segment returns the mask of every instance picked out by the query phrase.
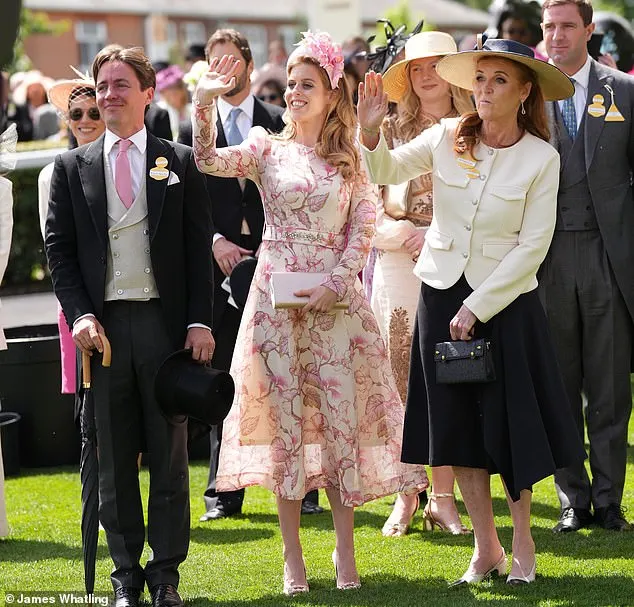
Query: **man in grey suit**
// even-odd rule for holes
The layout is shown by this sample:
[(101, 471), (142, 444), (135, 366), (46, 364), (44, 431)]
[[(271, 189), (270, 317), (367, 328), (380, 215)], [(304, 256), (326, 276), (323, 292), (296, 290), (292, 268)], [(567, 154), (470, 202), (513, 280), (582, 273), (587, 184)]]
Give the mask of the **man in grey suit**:
[(545, 0), (542, 11), (544, 38), (550, 60), (574, 80), (575, 95), (564, 102), (547, 103), (551, 132), (551, 141), (562, 155), (556, 229), (549, 253), (540, 272), (540, 291), (550, 324), (569, 398), (581, 438), (584, 434), (583, 392), (587, 400), (585, 419), (590, 446), (591, 481), (583, 464), (555, 473), (555, 482), (562, 508), (555, 532), (575, 531), (594, 521), (606, 529), (621, 531), (629, 528), (621, 504), (625, 479), (628, 424), (632, 406), (630, 380), (634, 310), (634, 209), (631, 180), (634, 163), (634, 78), (602, 65), (587, 54), (587, 43), (594, 29), (591, 0)]

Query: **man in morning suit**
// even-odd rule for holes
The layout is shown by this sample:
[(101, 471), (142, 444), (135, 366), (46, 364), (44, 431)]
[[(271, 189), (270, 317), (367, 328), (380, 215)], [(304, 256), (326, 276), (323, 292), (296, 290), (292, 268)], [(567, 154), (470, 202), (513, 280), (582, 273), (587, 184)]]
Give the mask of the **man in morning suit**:
[[(207, 186), (212, 202), (212, 212), (215, 230), (212, 247), (214, 262), (215, 290), (213, 330), (217, 345), (212, 364), (217, 369), (229, 370), (242, 313), (228, 302), (229, 294), (221, 286), (226, 277), (230, 276), (235, 266), (243, 257), (256, 255), (261, 244), (264, 225), (264, 212), (259, 192), (255, 184), (250, 180), (206, 176)], [(252, 126), (261, 126), (274, 133), (283, 130), (282, 108), (262, 102), (250, 93), (250, 80), (254, 65), (248, 41), (241, 33), (232, 29), (219, 29), (211, 36), (206, 46), (207, 59), (231, 55), (241, 60), (240, 72), (236, 77), (236, 87), (218, 99), (217, 147), (239, 144), (247, 135)], [(215, 485), (223, 426), (214, 426), (210, 433), (211, 451), (208, 485), (204, 495), (206, 511), (201, 518), (202, 523), (240, 513), (244, 498), (244, 489), (228, 492), (216, 492)], [(308, 493), (302, 505), (302, 513), (315, 513), (323, 511), (318, 505), (318, 492)], [(186, 121), (180, 127), (178, 141), (192, 146), (191, 121)]]
[(634, 213), (631, 178), (634, 165), (634, 78), (600, 64), (588, 55), (587, 43), (594, 29), (590, 0), (545, 0), (542, 10), (544, 39), (551, 62), (572, 78), (575, 86), (575, 95), (564, 101), (547, 104), (552, 142), (562, 155), (556, 229), (549, 252), (540, 272), (540, 293), (549, 321), (568, 395), (580, 436), (584, 438), (584, 411), (582, 393), (586, 396), (585, 420), (590, 446), (590, 479), (583, 464), (558, 471), (554, 477), (562, 511), (554, 532), (571, 532), (595, 522), (606, 529), (619, 531), (629, 529), (621, 504), (625, 480), (628, 423), (632, 407), (630, 379), (634, 309)]
[[(155, 73), (141, 49), (111, 45), (98, 52), (92, 68), (97, 94), (97, 103), (106, 126), (105, 134), (94, 142), (56, 157), (46, 229), (46, 248), (56, 296), (61, 303), (76, 344), (82, 352), (102, 351), (101, 335), (108, 337), (112, 348), (112, 366), (108, 369), (102, 368), (98, 354), (93, 356), (91, 368), (99, 458), (99, 518), (104, 528), (114, 568), (110, 577), (115, 591), (115, 607), (137, 607), (145, 583), (150, 591), (153, 607), (180, 607), (178, 566), (187, 556), (190, 528), (187, 447), (187, 422), (162, 415), (154, 396), (154, 376), (164, 357), (183, 347), (192, 349), (192, 358), (202, 363), (211, 359), (215, 345), (211, 332), (213, 296), (213, 270), (208, 244), (213, 233), (209, 200), (202, 176), (196, 168), (190, 148), (154, 137), (144, 127), (144, 111), (154, 95)], [(136, 458), (141, 450), (149, 454), (150, 490), (148, 505), (148, 542), (153, 553), (144, 567), (140, 564), (145, 532)]]

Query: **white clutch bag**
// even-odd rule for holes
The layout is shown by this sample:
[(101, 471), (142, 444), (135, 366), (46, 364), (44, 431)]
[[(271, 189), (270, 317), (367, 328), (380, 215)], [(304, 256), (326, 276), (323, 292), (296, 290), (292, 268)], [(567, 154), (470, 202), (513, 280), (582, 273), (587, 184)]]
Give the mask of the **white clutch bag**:
[[(295, 309), (302, 308), (308, 301), (308, 297), (298, 297), (294, 295), (296, 291), (318, 287), (329, 278), (330, 274), (324, 273), (292, 272), (273, 272), (270, 276), (270, 287), (273, 309)], [(338, 302), (334, 305), (334, 309), (348, 309), (349, 305), (345, 302)]]

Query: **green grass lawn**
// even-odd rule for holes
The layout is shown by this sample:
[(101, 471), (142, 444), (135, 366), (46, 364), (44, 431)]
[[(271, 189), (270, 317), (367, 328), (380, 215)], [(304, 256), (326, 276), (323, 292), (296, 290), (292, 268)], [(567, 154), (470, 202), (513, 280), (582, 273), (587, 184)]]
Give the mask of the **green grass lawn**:
[[(190, 605), (238, 607), (287, 605), (363, 607), (367, 606), (524, 605), (605, 605), (634, 606), (634, 533), (617, 534), (593, 527), (572, 535), (555, 535), (550, 531), (560, 511), (550, 478), (535, 487), (533, 514), (534, 536), (537, 544), (538, 582), (526, 587), (508, 587), (501, 579), (466, 588), (448, 589), (447, 582), (459, 577), (466, 568), (472, 551), (472, 537), (423, 532), (419, 514), (409, 535), (399, 539), (382, 538), (380, 529), (391, 508), (389, 497), (366, 505), (357, 511), (356, 537), (358, 565), (364, 587), (358, 591), (336, 591), (330, 555), (335, 544), (329, 512), (303, 518), (302, 534), (311, 592), (291, 599), (281, 594), (282, 578), (281, 542), (272, 494), (260, 488), (248, 489), (242, 516), (210, 523), (197, 522), (204, 509), (201, 497), (207, 478), (207, 466), (203, 461), (191, 464), (192, 520), (191, 546), (188, 558), (181, 568), (181, 593)], [(83, 586), (80, 533), (80, 484), (76, 469), (23, 470), (22, 477), (7, 479), (6, 488), (11, 537), (0, 541), (0, 590), (82, 590)], [(495, 511), (503, 545), (510, 551), (512, 529), (501, 486), (497, 477), (493, 482)], [(111, 565), (102, 531), (97, 562), (97, 591), (111, 591), (109, 580)], [(629, 448), (628, 479), (624, 499), (631, 520), (634, 516), (634, 447)], [(143, 491), (147, 495), (148, 475), (145, 467), (142, 472)], [(634, 444), (634, 420), (630, 427), (630, 444)]]

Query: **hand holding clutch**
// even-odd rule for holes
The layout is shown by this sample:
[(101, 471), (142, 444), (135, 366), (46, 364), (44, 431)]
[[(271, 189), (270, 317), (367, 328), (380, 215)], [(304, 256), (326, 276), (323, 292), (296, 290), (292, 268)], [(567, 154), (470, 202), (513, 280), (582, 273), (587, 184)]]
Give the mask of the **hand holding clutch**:
[[(325, 287), (326, 292), (321, 291), (322, 283), (328, 280), (330, 274), (324, 273), (292, 272), (272, 272), (270, 280), (270, 286), (272, 302), (274, 309), (297, 309), (304, 308), (308, 311), (312, 310), (317, 312), (335, 309), (348, 309), (348, 303), (336, 301), (337, 294)], [(308, 297), (314, 298), (311, 302)], [(321, 308), (326, 305), (326, 309)], [(328, 292), (332, 293), (331, 297)]]

